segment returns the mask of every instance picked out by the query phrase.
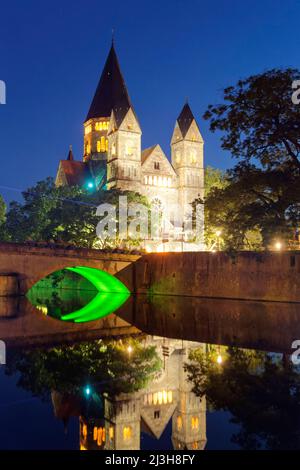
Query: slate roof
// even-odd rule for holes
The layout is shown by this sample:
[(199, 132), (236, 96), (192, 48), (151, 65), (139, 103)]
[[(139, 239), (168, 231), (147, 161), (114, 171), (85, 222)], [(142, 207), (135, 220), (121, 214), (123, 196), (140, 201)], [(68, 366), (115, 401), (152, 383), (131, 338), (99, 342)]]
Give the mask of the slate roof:
[(186, 103), (183, 108), (177, 120), (182, 135), (184, 139), (190, 127), (193, 120), (195, 119), (188, 103)]
[(109, 117), (113, 109), (117, 124), (120, 125), (128, 111), (130, 107), (133, 109), (124, 79), (122, 74), (117, 56), (115, 50), (113, 43), (108, 56), (99, 82), (93, 99), (87, 116), (86, 121), (92, 118)]

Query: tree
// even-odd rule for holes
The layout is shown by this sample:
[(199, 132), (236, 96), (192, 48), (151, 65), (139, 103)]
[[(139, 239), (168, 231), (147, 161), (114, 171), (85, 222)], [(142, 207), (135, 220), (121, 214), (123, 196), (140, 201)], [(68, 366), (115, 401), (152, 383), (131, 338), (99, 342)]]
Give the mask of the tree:
[(6, 219), (6, 206), (4, 201), (1, 195), (0, 196), (0, 240), (4, 239), (4, 226)]
[(226, 172), (219, 169), (207, 166), (204, 173), (204, 186), (205, 190), (204, 199), (198, 198), (193, 201), (193, 218), (195, 224), (196, 210), (197, 205), (205, 203), (204, 210), (204, 216), (205, 220), (204, 227), (204, 234), (205, 242), (208, 248), (212, 249), (218, 245), (220, 239), (217, 235), (219, 228), (219, 220), (214, 220), (210, 213), (210, 209), (206, 202), (210, 195), (212, 193), (216, 190), (220, 190), (224, 189), (227, 185), (227, 176)]
[[(56, 347), (48, 350), (26, 350), (16, 351), (10, 359), (9, 364), (5, 370), (8, 375), (19, 373), (18, 385), (36, 395), (46, 398), (51, 390), (72, 395), (82, 395), (85, 385), (89, 384), (98, 394), (107, 393), (112, 396), (122, 393), (132, 393), (145, 387), (150, 380), (154, 379), (161, 369), (162, 364), (153, 346), (145, 347), (140, 341), (131, 339), (124, 342), (99, 340), (87, 343)], [(129, 344), (131, 348), (131, 353), (127, 352)]]
[[(139, 203), (149, 206), (147, 199), (135, 192), (114, 190), (108, 191), (102, 190), (91, 192), (80, 187), (56, 187), (52, 178), (48, 178), (43, 181), (38, 182), (35, 186), (23, 192), (24, 203), (14, 202), (10, 203), (5, 229), (5, 234), (7, 241), (22, 242), (30, 240), (34, 241), (57, 242), (81, 247), (94, 248), (103, 248), (121, 246), (117, 231), (115, 240), (102, 240), (97, 237), (96, 228), (100, 219), (96, 214), (97, 207), (103, 203), (118, 205), (119, 196), (127, 196), (128, 204)], [(139, 240), (128, 239), (126, 242), (129, 249), (139, 244)]]
[(224, 188), (215, 189), (208, 196), (206, 201), (210, 215), (210, 223), (222, 224), (228, 247), (243, 248), (250, 232), (261, 235), (265, 247), (270, 245), (275, 238), (291, 239), (294, 230), (298, 227), (299, 221), (300, 193), (299, 189), (300, 175), (300, 107), (292, 103), (292, 82), (298, 78), (300, 73), (293, 69), (274, 69), (265, 73), (249, 77), (224, 90), (224, 103), (216, 106), (209, 106), (203, 118), (210, 120), (210, 128), (214, 133), (217, 129), (222, 132), (221, 143), (223, 149), (230, 152), (238, 161), (234, 168), (228, 172), (227, 179), (228, 185)]
[(231, 422), (239, 426), (239, 430), (232, 436), (232, 441), (244, 449), (257, 449), (261, 448), (272, 449), (298, 449), (300, 444), (300, 432), (299, 428), (300, 410), (300, 379), (299, 370), (289, 361), (283, 361), (280, 356), (272, 354), (229, 347), (222, 351), (223, 357), (222, 365), (217, 363), (215, 350), (204, 352), (202, 348), (190, 351), (189, 360), (185, 367), (188, 375), (188, 380), (192, 381), (194, 393), (199, 396), (205, 396), (209, 404), (216, 410), (224, 410), (231, 413)]

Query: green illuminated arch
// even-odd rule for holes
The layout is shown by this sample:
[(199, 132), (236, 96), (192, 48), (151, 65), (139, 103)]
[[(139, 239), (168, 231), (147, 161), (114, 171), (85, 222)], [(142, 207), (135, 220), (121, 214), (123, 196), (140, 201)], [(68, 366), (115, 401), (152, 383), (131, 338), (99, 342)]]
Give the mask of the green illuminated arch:
[(99, 292), (89, 303), (80, 309), (74, 312), (62, 316), (60, 320), (67, 321), (73, 321), (76, 323), (88, 322), (102, 318), (112, 313), (120, 307), (128, 298), (130, 294), (128, 293), (101, 293)]
[(112, 275), (104, 271), (95, 268), (87, 267), (68, 267), (67, 270), (72, 271), (80, 275), (86, 279), (94, 285), (99, 292), (106, 293), (121, 293), (119, 294), (129, 293), (129, 291), (125, 285), (118, 279)]
[[(87, 304), (77, 310), (67, 314), (62, 312), (58, 318), (64, 321), (69, 321), (79, 323), (93, 321), (104, 317), (115, 311), (127, 300), (130, 295), (130, 292), (126, 286), (118, 279), (112, 275), (104, 271), (95, 268), (87, 267), (77, 266), (75, 267), (66, 267), (65, 270), (74, 272), (87, 280), (95, 287), (98, 292)], [(49, 292), (54, 292), (51, 288)], [(36, 288), (34, 285), (32, 289)]]

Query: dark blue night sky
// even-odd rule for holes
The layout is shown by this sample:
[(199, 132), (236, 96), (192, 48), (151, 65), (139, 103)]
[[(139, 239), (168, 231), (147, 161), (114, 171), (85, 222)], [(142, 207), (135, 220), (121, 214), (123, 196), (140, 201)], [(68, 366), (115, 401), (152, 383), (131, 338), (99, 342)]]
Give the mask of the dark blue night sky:
[[(111, 43), (111, 29), (115, 29), (116, 48), (132, 101), (141, 124), (143, 133), (143, 148), (159, 142), (169, 156), (169, 143), (175, 121), (187, 97), (200, 126), (206, 143), (205, 150), (206, 164), (225, 168), (232, 164), (230, 157), (220, 149), (219, 136), (210, 134), (207, 123), (203, 122), (202, 115), (208, 104), (220, 101), (222, 88), (235, 82), (240, 78), (274, 67), (289, 66), (300, 67), (300, 39), (299, 26), (300, 2), (295, 0), (209, 0), (154, 0), (150, 1), (134, 0), (119, 1), (83, 0), (53, 0), (49, 2), (38, 0), (14, 0), (0, 3), (0, 79), (7, 83), (7, 105), (0, 107), (0, 146), (1, 168), (0, 185), (23, 189), (50, 175), (55, 175), (59, 159), (66, 157), (69, 144), (73, 144), (75, 158), (82, 159), (82, 124), (87, 112)], [(7, 199), (16, 198), (18, 193), (0, 190)]]

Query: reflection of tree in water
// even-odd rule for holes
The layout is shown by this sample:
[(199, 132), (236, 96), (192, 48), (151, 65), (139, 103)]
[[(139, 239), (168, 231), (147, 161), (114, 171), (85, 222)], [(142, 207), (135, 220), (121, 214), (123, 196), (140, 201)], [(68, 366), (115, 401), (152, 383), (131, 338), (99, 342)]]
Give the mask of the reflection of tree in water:
[(300, 378), (299, 371), (291, 362), (270, 354), (234, 348), (226, 348), (226, 354), (222, 364), (217, 364), (215, 352), (204, 353), (201, 349), (192, 351), (189, 356), (190, 361), (186, 366), (188, 378), (193, 384), (193, 391), (199, 396), (205, 396), (214, 409), (228, 411), (233, 415), (231, 422), (240, 425), (241, 430), (233, 435), (232, 441), (244, 449), (295, 449), (300, 447)]
[(100, 340), (68, 346), (55, 347), (48, 350), (41, 349), (16, 351), (10, 359), (6, 371), (10, 375), (19, 372), (18, 386), (30, 391), (34, 394), (46, 398), (51, 390), (72, 395), (83, 395), (85, 387), (89, 385), (92, 391), (98, 394), (107, 393), (111, 395), (134, 392), (146, 386), (149, 381), (153, 379), (161, 368), (161, 362), (154, 347), (150, 346), (145, 347), (142, 343), (136, 340), (130, 339), (125, 342), (121, 341), (108, 341)]

